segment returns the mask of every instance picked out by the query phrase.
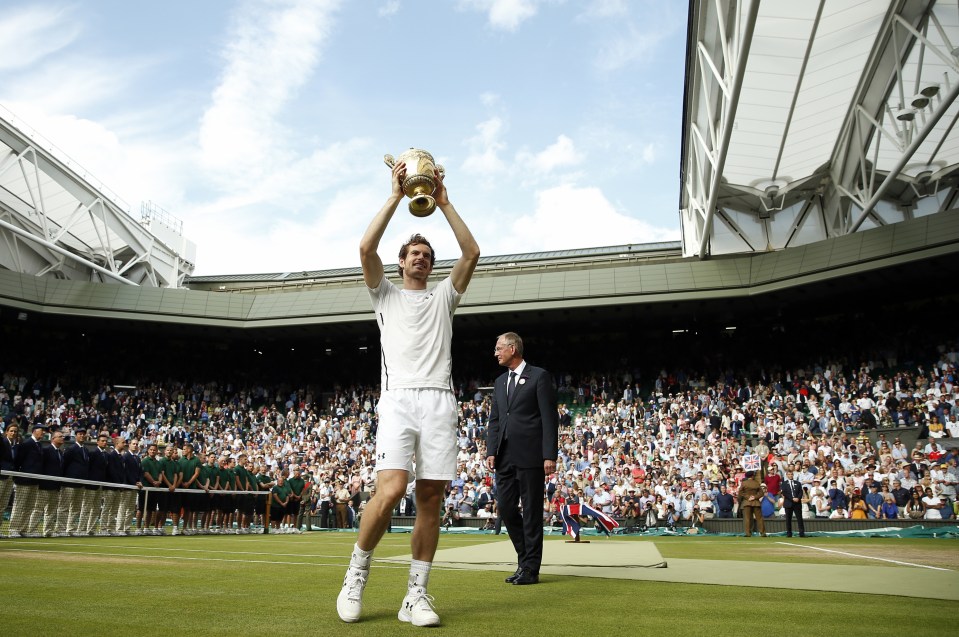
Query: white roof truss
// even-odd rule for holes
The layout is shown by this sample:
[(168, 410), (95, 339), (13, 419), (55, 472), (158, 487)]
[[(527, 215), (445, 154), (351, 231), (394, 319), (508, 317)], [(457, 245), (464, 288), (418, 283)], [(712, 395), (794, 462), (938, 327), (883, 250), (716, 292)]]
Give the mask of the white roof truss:
[(683, 171), (680, 210), (684, 257), (783, 249), (955, 208), (959, 178), (959, 137), (955, 130), (959, 112), (959, 4), (933, 0), (858, 0), (851, 2), (775, 0), (707, 0), (691, 2), (683, 149)]
[(109, 196), (58, 158), (15, 124), (12, 116), (0, 117), (0, 247), (0, 267), (39, 276), (51, 276), (64, 279), (176, 288), (181, 286), (185, 277), (193, 271), (194, 245), (156, 220), (154, 215), (144, 214), (141, 222), (136, 221)]

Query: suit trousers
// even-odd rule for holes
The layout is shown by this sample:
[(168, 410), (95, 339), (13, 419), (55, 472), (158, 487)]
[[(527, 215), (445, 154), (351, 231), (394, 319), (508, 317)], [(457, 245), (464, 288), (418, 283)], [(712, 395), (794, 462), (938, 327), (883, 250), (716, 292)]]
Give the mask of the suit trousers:
[(117, 517), (118, 508), (121, 494), (118, 490), (110, 488), (102, 488), (101, 491), (103, 495), (103, 503), (100, 520), (99, 534), (103, 535), (111, 533), (116, 531)]
[(58, 531), (57, 524), (59, 510), (60, 490), (47, 490), (41, 489), (38, 493), (38, 500), (37, 507), (31, 517), (31, 530), (39, 525), (40, 518), (43, 522), (43, 532), (45, 536), (51, 536)]
[(65, 517), (65, 526), (64, 531), (67, 533), (74, 533), (78, 531), (83, 517), (84, 494), (88, 491), (81, 487), (65, 487), (62, 492), (61, 497), (61, 504), (66, 504), (67, 510)]
[(0, 480), (0, 514), (6, 511), (7, 507), (11, 502), (11, 498), (14, 488), (14, 481), (10, 477), (5, 480)]
[(758, 530), (762, 536), (766, 536), (765, 526), (761, 508), (758, 504), (755, 506), (742, 506), (745, 528), (745, 536), (750, 538), (752, 531), (752, 523), (754, 519)]
[(21, 484), (15, 486), (15, 492), (13, 505), (11, 514), (9, 530), (21, 533), (27, 532), (27, 528), (32, 514), (32, 511), (36, 504), (36, 500), (39, 489), (37, 485), (25, 485)]
[(89, 535), (93, 533), (96, 522), (99, 518), (101, 510), (102, 500), (102, 494), (100, 488), (96, 489), (90, 489), (86, 491), (84, 506), (84, 516), (79, 526), (79, 532), (85, 533)]
[(545, 475), (543, 466), (532, 468), (521, 468), (514, 465), (511, 459), (509, 446), (505, 440), (501, 445), (497, 456), (496, 483), (498, 510), (517, 555), (518, 566), (538, 574), (541, 566), (543, 549), (543, 507)]
[(792, 537), (792, 519), (794, 515), (796, 517), (799, 534), (804, 535), (805, 534), (804, 525), (802, 514), (801, 504), (794, 504), (794, 505), (784, 507), (786, 530), (787, 537)]

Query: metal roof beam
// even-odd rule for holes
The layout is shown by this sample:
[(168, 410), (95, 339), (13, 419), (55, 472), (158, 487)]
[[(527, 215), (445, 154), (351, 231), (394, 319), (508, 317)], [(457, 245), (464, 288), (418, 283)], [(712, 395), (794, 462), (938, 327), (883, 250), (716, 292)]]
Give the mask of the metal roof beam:
[(950, 88), (948, 93), (943, 99), (922, 128), (918, 132), (910, 144), (905, 150), (869, 200), (863, 207), (859, 216), (851, 226), (849, 232), (856, 232), (885, 193), (892, 184), (935, 126), (959, 95), (959, 82)]
[(725, 112), (721, 114), (723, 130), (720, 145), (716, 151), (716, 162), (711, 181), (706, 209), (706, 219), (703, 227), (698, 254), (701, 259), (705, 257), (709, 242), (721, 181), (740, 97), (754, 31), (760, 4), (759, 0), (753, 0), (750, 4), (736, 64), (736, 69), (728, 92), (729, 98), (726, 104)]

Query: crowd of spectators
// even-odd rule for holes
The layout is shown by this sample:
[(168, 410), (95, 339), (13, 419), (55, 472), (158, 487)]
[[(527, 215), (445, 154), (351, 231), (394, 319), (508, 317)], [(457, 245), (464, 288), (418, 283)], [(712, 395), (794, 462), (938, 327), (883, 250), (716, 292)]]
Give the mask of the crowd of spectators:
[[(708, 518), (737, 516), (737, 493), (745, 474), (745, 456), (759, 455), (765, 487), (763, 515), (780, 515), (782, 504), (778, 485), (788, 469), (802, 484), (804, 517), (946, 519), (956, 516), (957, 450), (948, 441), (959, 437), (957, 347), (940, 346), (938, 358), (904, 368), (891, 361), (834, 361), (743, 377), (734, 370), (708, 375), (667, 369), (644, 381), (632, 372), (555, 374), (560, 400), (560, 445), (557, 472), (547, 478), (543, 520), (556, 525), (562, 504), (581, 501), (625, 521), (624, 528), (701, 524)], [(0, 417), (27, 436), (36, 422), (70, 440), (81, 429), (129, 442), (143, 454), (150, 446), (183, 448), (188, 442), (201, 458), (242, 458), (275, 481), (299, 469), (307, 486), (303, 504), (319, 516), (321, 527), (354, 526), (375, 486), (376, 387), (365, 385), (338, 386), (329, 389), (232, 385), (224, 382), (186, 383), (143, 379), (133, 387), (67, 385), (40, 375), (5, 372), (0, 383)], [(485, 433), (490, 399), (483, 389), (491, 379), (472, 379), (457, 386), (460, 409), (458, 474), (449, 487), (444, 524), (466, 517), (483, 518), (491, 529), (495, 521), (494, 479), (485, 466)], [(917, 432), (919, 442), (909, 449), (893, 432), (904, 427)], [(397, 515), (414, 513), (413, 492), (397, 506)], [(878, 431), (876, 443), (863, 432)]]

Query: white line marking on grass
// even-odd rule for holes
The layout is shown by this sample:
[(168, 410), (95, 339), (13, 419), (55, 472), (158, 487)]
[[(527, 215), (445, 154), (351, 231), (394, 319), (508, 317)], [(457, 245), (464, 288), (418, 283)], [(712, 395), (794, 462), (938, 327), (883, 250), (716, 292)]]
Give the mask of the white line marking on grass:
[[(342, 567), (342, 563), (325, 563), (263, 560), (251, 560), (216, 558), (209, 558), (144, 554), (96, 552), (94, 551), (81, 553), (74, 551), (63, 551), (36, 549), (28, 549), (8, 547), (0, 551), (55, 554), (88, 556), (92, 557), (101, 556), (128, 558), (141, 558), (171, 560), (242, 563), (307, 566), (330, 567)], [(373, 568), (393, 569), (398, 568), (407, 569), (406, 565), (397, 566), (374, 564)]]
[(906, 562), (883, 558), (863, 555), (846, 552), (794, 543), (784, 542), (776, 542), (778, 544), (838, 554), (865, 559), (869, 559), (887, 562), (896, 564), (942, 571), (950, 571), (950, 569)]
[[(151, 546), (150, 550), (202, 553), (220, 553), (240, 555), (264, 555), (280, 557), (292, 557), (341, 558), (348, 561), (350, 555), (335, 555), (300, 553), (282, 553), (268, 552), (236, 551), (212, 549), (193, 549), (165, 547)], [(35, 541), (37, 542), (23, 542), (23, 544), (38, 544), (46, 546), (71, 546), (87, 548), (142, 549), (142, 546), (116, 545), (103, 544), (96, 542), (86, 543), (76, 542)]]

